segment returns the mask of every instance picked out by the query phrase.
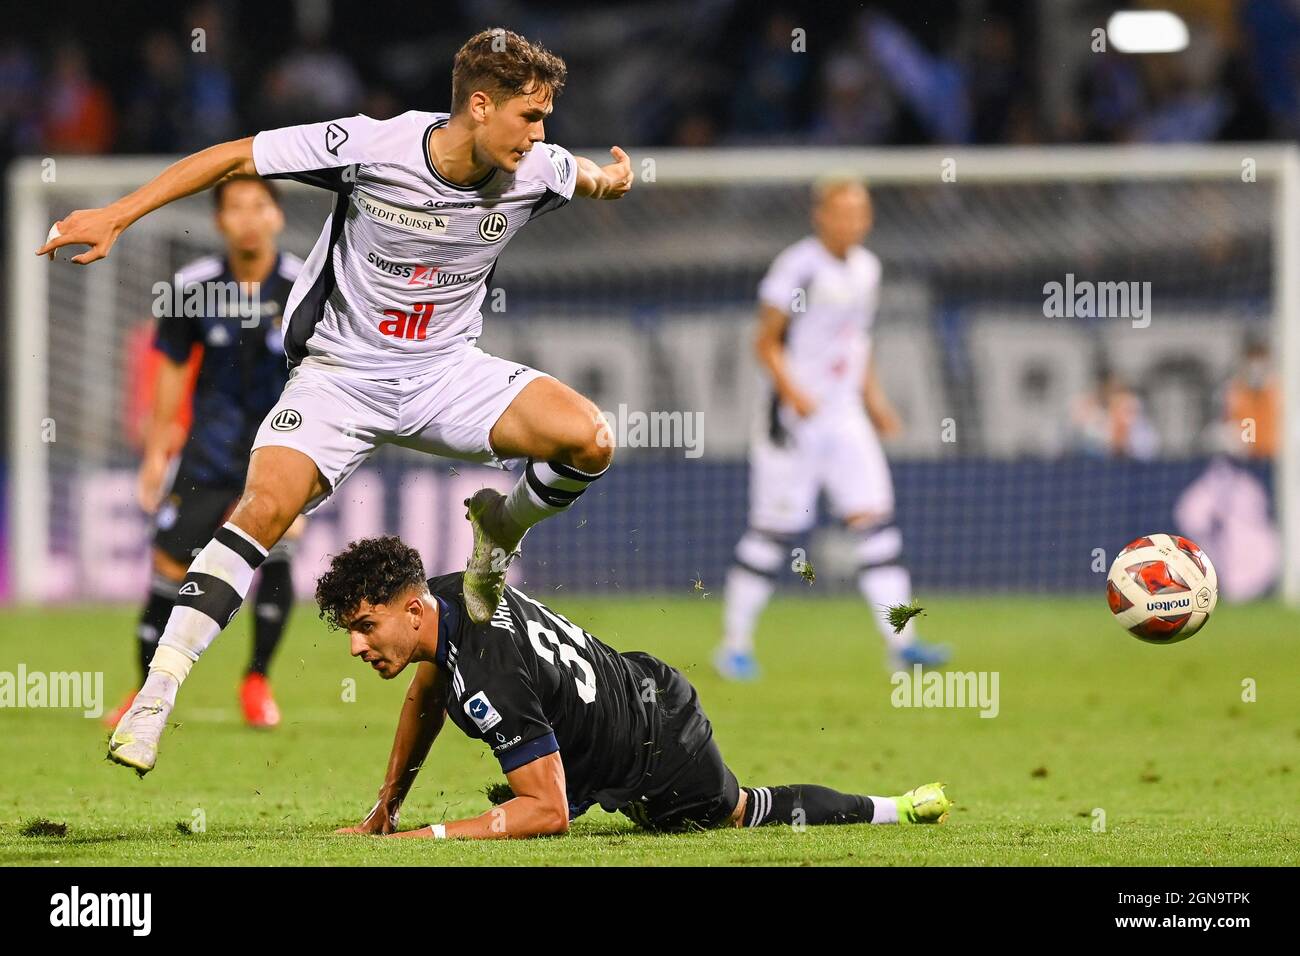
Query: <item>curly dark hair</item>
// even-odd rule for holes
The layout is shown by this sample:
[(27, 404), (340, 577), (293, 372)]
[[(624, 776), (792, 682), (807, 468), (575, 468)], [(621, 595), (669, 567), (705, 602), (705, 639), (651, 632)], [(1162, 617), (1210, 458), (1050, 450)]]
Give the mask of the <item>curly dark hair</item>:
[(533, 43), (516, 33), (499, 27), (481, 31), (467, 40), (453, 58), (451, 113), (458, 114), (464, 110), (472, 93), (477, 90), (485, 91), (497, 105), (514, 96), (532, 92), (539, 87), (548, 88), (554, 98), (563, 90), (568, 70), (563, 60), (539, 44)]
[(333, 556), (329, 567), (318, 579), (315, 591), (320, 617), (333, 629), (339, 629), (364, 600), (372, 604), (386, 604), (407, 588), (426, 586), (426, 578), (419, 553), (394, 535), (353, 540), (344, 550)]

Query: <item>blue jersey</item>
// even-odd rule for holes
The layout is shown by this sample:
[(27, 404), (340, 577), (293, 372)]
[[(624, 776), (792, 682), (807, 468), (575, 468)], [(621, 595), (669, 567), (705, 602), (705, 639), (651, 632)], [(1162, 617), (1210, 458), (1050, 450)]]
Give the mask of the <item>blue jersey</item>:
[(158, 324), (154, 346), (173, 362), (187, 363), (193, 344), (203, 345), (203, 358), (194, 393), (192, 424), (179, 469), (196, 483), (240, 488), (243, 484), (252, 445), (258, 426), (277, 401), (289, 374), (284, 352), (283, 310), (291, 289), (303, 263), (288, 253), (280, 253), (270, 274), (259, 285), (257, 297), (237, 298), (238, 286), (226, 260), (213, 255), (199, 259), (177, 271), (170, 308)]

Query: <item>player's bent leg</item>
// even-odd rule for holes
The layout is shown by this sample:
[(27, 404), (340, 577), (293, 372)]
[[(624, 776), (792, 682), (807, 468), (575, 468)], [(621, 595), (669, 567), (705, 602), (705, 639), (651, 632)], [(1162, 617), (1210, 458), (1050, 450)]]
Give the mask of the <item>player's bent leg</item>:
[(592, 402), (570, 387), (551, 377), (538, 377), (526, 385), (514, 398), (492, 427), (489, 435), (492, 448), (501, 459), (526, 458), (556, 462), (589, 474), (599, 474), (611, 463), (614, 451), (614, 439), (606, 421)]
[(605, 473), (613, 458), (614, 440), (607, 423), (594, 404), (568, 386), (550, 377), (534, 379), (517, 395), (491, 429), (490, 442), (495, 453), (502, 459), (528, 458), (524, 474), (500, 507), (499, 528), (504, 543), (511, 551), (533, 524), (570, 508), (592, 482)]
[(548, 377), (539, 377), (525, 385), (490, 429), (489, 440), (493, 452), (501, 459), (528, 458), (524, 473), (507, 497), (491, 489), (482, 489), (465, 502), (474, 534), (474, 543), (464, 580), (464, 595), (469, 616), (478, 624), (488, 620), (502, 598), (506, 573), (526, 532), (541, 520), (567, 510), (608, 467), (612, 460), (614, 442), (607, 424), (594, 404), (566, 385)]
[(150, 666), (150, 673), (134, 702), (109, 739), (109, 758), (144, 775), (156, 762), (158, 743), (180, 687), (193, 664), (238, 611), (266, 554), (307, 503), (327, 491), (327, 484), (313, 460), (304, 453), (287, 447), (269, 446), (253, 450), (244, 492), (232, 515), (190, 565)]

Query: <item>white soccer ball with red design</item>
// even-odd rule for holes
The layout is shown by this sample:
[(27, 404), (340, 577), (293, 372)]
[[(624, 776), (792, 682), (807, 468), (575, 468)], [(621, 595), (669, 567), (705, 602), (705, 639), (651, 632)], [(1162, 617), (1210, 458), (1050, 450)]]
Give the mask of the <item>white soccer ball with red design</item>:
[(1110, 609), (1120, 624), (1141, 640), (1156, 644), (1170, 644), (1185, 640), (1203, 627), (1217, 603), (1217, 574), (1208, 557), (1195, 543), (1185, 537), (1160, 533), (1140, 538), (1127, 545), (1115, 558), (1108, 575), (1107, 598)]

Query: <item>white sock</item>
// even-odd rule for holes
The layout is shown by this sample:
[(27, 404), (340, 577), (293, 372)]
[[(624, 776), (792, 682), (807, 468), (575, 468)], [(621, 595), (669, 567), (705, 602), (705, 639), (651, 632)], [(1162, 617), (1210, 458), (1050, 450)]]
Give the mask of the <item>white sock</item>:
[(753, 636), (759, 616), (771, 597), (776, 584), (771, 578), (738, 566), (734, 566), (729, 569), (726, 580), (724, 596), (724, 648), (731, 653), (750, 654), (753, 649)]
[(591, 483), (603, 475), (604, 471), (594, 474), (589, 474), (557, 462), (544, 462), (530, 459), (517, 483), (506, 498), (501, 517), (505, 532), (513, 538), (507, 544), (512, 547), (518, 544), (528, 529), (546, 518), (566, 510), (576, 501)]
[(735, 548), (735, 560), (727, 575), (724, 596), (724, 647), (728, 652), (748, 654), (753, 651), (753, 636), (759, 617), (775, 589), (775, 578), (784, 559), (785, 553), (783, 546), (772, 537), (750, 529), (742, 537)]
[(155, 671), (166, 672), (180, 685), (188, 675), (189, 668), (209, 646), (238, 610), (250, 588), (255, 571), (268, 554), (252, 537), (232, 524), (226, 522), (196, 557), (177, 593), (177, 603), (172, 610), (150, 667), (149, 688)]
[(897, 824), (899, 820), (897, 805), (894, 798), (868, 795), (873, 805), (873, 811), (872, 824)]
[(862, 534), (856, 549), (856, 556), (861, 569), (858, 576), (859, 590), (868, 604), (882, 636), (894, 651), (907, 646), (915, 639), (915, 624), (910, 620), (898, 635), (888, 621), (888, 606), (910, 603), (912, 597), (910, 573), (900, 562), (902, 554), (902, 536), (896, 525), (885, 525), (869, 529)]
[(899, 649), (911, 645), (915, 639), (914, 620), (908, 622), (897, 635), (888, 620), (888, 606), (910, 603), (912, 597), (909, 572), (898, 564), (865, 570), (860, 573), (858, 580), (860, 591), (867, 602), (881, 634), (892, 649)]

